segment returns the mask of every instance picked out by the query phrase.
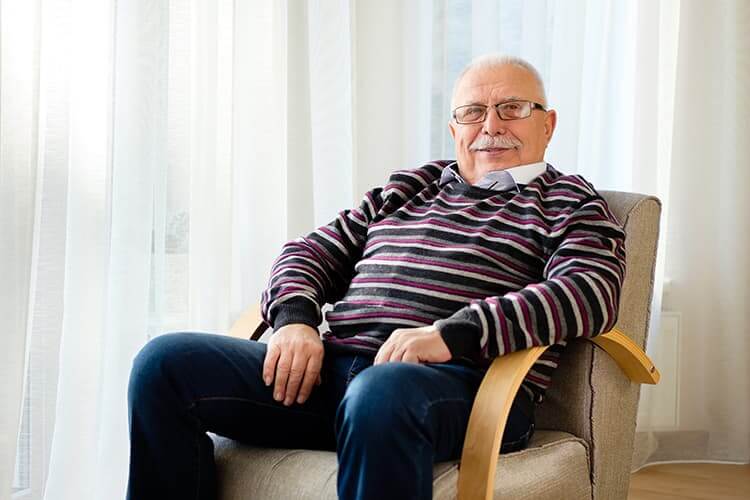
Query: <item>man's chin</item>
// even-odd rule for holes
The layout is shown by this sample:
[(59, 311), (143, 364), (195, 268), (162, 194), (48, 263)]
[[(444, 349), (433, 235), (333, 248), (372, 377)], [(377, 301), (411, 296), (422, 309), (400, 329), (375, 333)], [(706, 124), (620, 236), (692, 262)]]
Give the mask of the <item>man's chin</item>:
[(521, 164), (517, 149), (513, 148), (509, 149), (488, 151), (475, 151), (475, 165), (483, 170), (498, 170), (510, 168), (517, 166)]

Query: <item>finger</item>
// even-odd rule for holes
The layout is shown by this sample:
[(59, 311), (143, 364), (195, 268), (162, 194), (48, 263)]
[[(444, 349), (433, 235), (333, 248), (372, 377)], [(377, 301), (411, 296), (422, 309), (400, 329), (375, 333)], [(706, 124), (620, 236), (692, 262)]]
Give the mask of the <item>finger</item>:
[(412, 351), (407, 351), (409, 350), (405, 351), (401, 357), (402, 362), (418, 364), (420, 363), (419, 357)]
[(393, 351), (390, 357), (390, 362), (398, 362), (402, 361), (403, 356), (405, 352), (405, 348), (403, 347), (399, 347), (399, 348)]
[(276, 365), (280, 354), (280, 350), (276, 344), (268, 345), (263, 367), (263, 379), (267, 387), (273, 382), (276, 369)]
[(284, 405), (289, 406), (296, 398), (302, 381), (305, 374), (308, 359), (304, 354), (297, 352), (294, 356), (290, 371), (289, 377), (287, 381), (286, 389), (284, 399)]
[(301, 384), (297, 399), (297, 403), (302, 404), (307, 400), (312, 390), (316, 380), (319, 379), (319, 375), (321, 367), (321, 360), (316, 356), (311, 356), (307, 364), (304, 378)]
[(373, 363), (375, 365), (387, 362), (391, 352), (394, 346), (392, 342), (386, 341), (380, 348), (377, 353), (375, 359)]
[(286, 350), (281, 353), (276, 369), (276, 374), (274, 392), (274, 399), (280, 402), (284, 400), (289, 373), (291, 369), (292, 359), (293, 354)]

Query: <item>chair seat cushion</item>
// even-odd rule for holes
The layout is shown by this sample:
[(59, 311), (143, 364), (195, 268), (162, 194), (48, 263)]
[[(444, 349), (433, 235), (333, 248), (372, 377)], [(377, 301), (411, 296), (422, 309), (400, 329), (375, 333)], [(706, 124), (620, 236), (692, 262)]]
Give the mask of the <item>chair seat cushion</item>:
[[(245, 445), (213, 434), (221, 500), (280, 499), (310, 500), (336, 499), (337, 458), (335, 453), (322, 451), (259, 448)], [(576, 499), (591, 498), (591, 488), (588, 450), (585, 441), (565, 432), (537, 430), (527, 448), (517, 452), (500, 455), (495, 480), (495, 498), (532, 499)], [(435, 464), (433, 498), (442, 500), (455, 498), (458, 474), (456, 461)]]

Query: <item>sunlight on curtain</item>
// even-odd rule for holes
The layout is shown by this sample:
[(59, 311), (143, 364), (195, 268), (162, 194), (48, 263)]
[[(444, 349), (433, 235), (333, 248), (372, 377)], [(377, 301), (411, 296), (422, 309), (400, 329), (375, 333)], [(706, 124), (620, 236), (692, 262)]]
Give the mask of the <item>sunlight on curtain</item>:
[[(0, 274), (0, 328), (3, 333), (3, 347), (0, 351), (0, 397), (3, 405), (0, 414), (0, 495), (5, 497), (11, 489), (19, 489), (28, 485), (28, 477), (14, 473), (16, 443), (20, 446), (28, 445), (29, 433), (18, 435), (24, 385), (24, 364), (28, 318), (27, 302), (34, 290), (29, 281), (34, 269), (31, 260), (35, 211), (35, 187), (38, 175), (35, 168), (37, 115), (36, 110), (36, 86), (29, 83), (38, 81), (38, 61), (35, 56), (35, 40), (33, 34), (34, 17), (38, 14), (35, 4), (18, 1), (0, 4), (0, 111), (0, 219)], [(30, 457), (26, 453), (22, 458), (28, 463)]]
[[(6, 329), (15, 333), (3, 354), (3, 395), (18, 405), (2, 414), (3, 457), (0, 477), (5, 492), (12, 486), (28, 498), (118, 498), (124, 490), (128, 460), (126, 390), (132, 357), (150, 337), (177, 330), (224, 332), (246, 307), (258, 301), (273, 260), (284, 242), (326, 221), (353, 201), (351, 14), (348, 1), (310, 2), (310, 10), (282, 2), (133, 1), (49, 0), (39, 3), (2, 1), (2, 151), (3, 229), (15, 235), (13, 247), (2, 245), (2, 256), (16, 278), (3, 283)], [(24, 350), (30, 382), (23, 384)], [(336, 73), (319, 71), (336, 66)]]

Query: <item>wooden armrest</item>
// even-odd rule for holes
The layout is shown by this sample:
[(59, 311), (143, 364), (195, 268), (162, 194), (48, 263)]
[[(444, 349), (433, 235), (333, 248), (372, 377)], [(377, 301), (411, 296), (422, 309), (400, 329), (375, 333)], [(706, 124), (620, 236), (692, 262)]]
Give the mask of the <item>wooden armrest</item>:
[[(462, 453), (458, 481), (458, 500), (493, 499), (495, 472), (503, 433), (512, 404), (524, 378), (533, 365), (548, 347), (538, 346), (496, 358), (488, 369), (477, 393), (469, 420)], [(660, 378), (658, 370), (643, 350), (618, 329), (614, 329), (609, 332), (588, 339), (610, 355), (630, 380), (637, 383), (657, 384)], [(253, 305), (231, 327), (229, 335), (240, 338), (258, 340), (267, 327), (262, 318), (259, 305)]]
[(243, 339), (258, 340), (268, 327), (263, 320), (259, 303), (247, 308), (247, 310), (233, 323), (227, 335)]
[[(493, 499), (495, 473), (502, 437), (512, 403), (526, 375), (532, 366), (548, 347), (539, 346), (521, 351), (517, 351), (495, 359), (486, 373), (476, 396), (468, 424), (460, 465), (458, 484), (458, 500)], [(617, 363), (629, 379), (638, 383), (657, 384), (661, 375), (643, 350), (617, 329), (611, 331), (588, 340), (605, 350)]]

